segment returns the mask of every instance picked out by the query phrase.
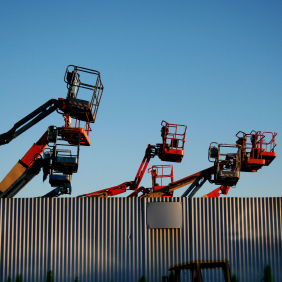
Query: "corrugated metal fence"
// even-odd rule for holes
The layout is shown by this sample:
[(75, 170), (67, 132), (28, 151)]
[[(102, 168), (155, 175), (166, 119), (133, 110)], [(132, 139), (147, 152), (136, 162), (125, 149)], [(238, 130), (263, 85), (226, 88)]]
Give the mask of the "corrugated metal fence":
[[(92, 198), (65, 198), (57, 199), (34, 198), (30, 199), (0, 199), (0, 281), (6, 281), (9, 275), (13, 280), (20, 273), (24, 281), (46, 281), (46, 273), (52, 269), (55, 281), (74, 281), (77, 276), (80, 282), (89, 281), (138, 281), (143, 274), (149, 282), (162, 281), (162, 276), (169, 276), (168, 267), (197, 259), (204, 260), (215, 260), (228, 259), (230, 263), (231, 273), (236, 275), (239, 282), (261, 281), (266, 264), (271, 265), (274, 281), (282, 281), (281, 198), (222, 198), (218, 199), (158, 198), (153, 199), (123, 198), (100, 199)], [(156, 229), (147, 227), (147, 206), (148, 202), (180, 202), (182, 206), (182, 228)], [(181, 281), (188, 281), (188, 272), (183, 271)]]

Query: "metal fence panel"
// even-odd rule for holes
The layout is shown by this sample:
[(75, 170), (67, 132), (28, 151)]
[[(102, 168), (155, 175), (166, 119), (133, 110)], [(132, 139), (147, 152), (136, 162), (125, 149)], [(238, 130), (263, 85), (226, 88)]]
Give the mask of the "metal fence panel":
[[(138, 281), (143, 274), (149, 282), (162, 281), (162, 276), (169, 276), (168, 267), (194, 260), (229, 260), (232, 274), (237, 276), (238, 281), (260, 281), (263, 276), (264, 267), (269, 264), (272, 270), (274, 281), (282, 281), (281, 198), (221, 198), (217, 199), (183, 198), (112, 198), (108, 199), (90, 198), (63, 198), (57, 199), (39, 198), (25, 199), (0, 199), (0, 281), (7, 281), (8, 275), (14, 280), (19, 273), (24, 281), (46, 281), (47, 272), (53, 270), (54, 281), (74, 281), (77, 276), (80, 281), (108, 281)], [(147, 228), (147, 206), (148, 202), (180, 202), (182, 206), (182, 228), (156, 229)], [(181, 271), (181, 281), (189, 281), (189, 272)], [(211, 282), (210, 276), (219, 272), (210, 270), (203, 275)]]

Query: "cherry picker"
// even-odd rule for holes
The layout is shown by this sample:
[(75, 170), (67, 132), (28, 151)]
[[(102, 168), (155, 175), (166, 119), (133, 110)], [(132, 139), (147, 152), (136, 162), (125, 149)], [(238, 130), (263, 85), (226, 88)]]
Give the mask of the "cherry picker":
[(170, 124), (165, 121), (162, 121), (161, 126), (161, 131), (162, 143), (157, 144), (153, 145), (148, 144), (144, 157), (139, 168), (135, 177), (134, 181), (129, 181), (113, 187), (78, 196), (79, 197), (105, 197), (118, 195), (125, 192), (129, 190), (134, 191), (127, 197), (137, 197), (140, 192), (146, 194), (150, 192), (150, 190), (146, 188), (139, 186), (146, 170), (151, 159), (157, 156), (163, 161), (176, 162), (181, 162), (184, 155), (184, 148), (187, 125)]
[[(72, 65), (69, 65), (66, 70), (64, 80), (67, 85), (67, 95), (66, 99), (60, 98), (58, 100), (52, 99), (47, 102), (15, 124), (8, 132), (0, 135), (0, 145), (7, 144), (51, 113), (56, 111), (64, 116), (65, 124), (63, 127), (59, 127), (51, 126), (35, 144), (30, 149), (26, 154), (12, 169), (0, 184), (0, 197), (12, 197), (30, 181), (43, 168), (45, 179), (49, 173), (49, 182), (51, 186), (57, 188), (44, 196), (57, 196), (64, 193), (71, 194), (71, 177), (73, 173), (77, 172), (78, 166), (79, 150), (80, 146), (90, 146), (91, 142), (89, 138), (90, 124), (95, 122), (104, 87), (101, 81), (100, 72)], [(81, 76), (85, 75), (95, 77), (95, 84), (82, 82)], [(92, 94), (89, 100), (78, 99), (78, 92), (84, 96), (85, 89)], [(75, 156), (71, 149), (62, 149), (61, 146), (71, 146), (76, 148)], [(85, 129), (80, 127), (80, 121), (85, 122)], [(71, 127), (72, 119), (76, 119), (75, 127)]]
[[(165, 151), (164, 148), (169, 148), (165, 139), (167, 130), (169, 124), (163, 121), (162, 133), (163, 143), (155, 146), (148, 145), (145, 155), (134, 181), (124, 183), (117, 186), (82, 195), (77, 197), (103, 197), (114, 196), (125, 192), (128, 190), (135, 190), (127, 197), (172, 197), (174, 190), (179, 189), (190, 184), (188, 188), (182, 195), (182, 197), (193, 197), (206, 181), (221, 186), (202, 197), (218, 197), (222, 194), (227, 195), (231, 186), (235, 186), (240, 178), (240, 172), (255, 172), (264, 166), (268, 166), (273, 161), (276, 156), (274, 149), (276, 145), (275, 140), (277, 133), (265, 132), (264, 133), (252, 131), (249, 135), (242, 132), (236, 134), (237, 140), (236, 144), (220, 144), (213, 142), (209, 145), (208, 156), (209, 161), (213, 162), (213, 166), (193, 174), (177, 181), (173, 180), (173, 165), (162, 165), (154, 166), (148, 170), (152, 177), (152, 188), (139, 187), (141, 181), (150, 159), (156, 155), (162, 160), (181, 161), (184, 154), (184, 147), (182, 148), (183, 152), (168, 155), (173, 151)], [(171, 182), (167, 185), (162, 184), (164, 178), (170, 179)], [(185, 141), (185, 133), (183, 138), (179, 138), (183, 145)], [(158, 179), (161, 183), (156, 183)], [(171, 144), (176, 141), (170, 141)], [(266, 140), (267, 135), (269, 140)], [(165, 169), (168, 172), (164, 173)]]
[[(154, 185), (150, 193), (141, 195), (141, 197), (167, 197), (172, 196), (173, 191), (181, 188), (189, 184), (191, 184), (182, 195), (182, 197), (193, 197), (207, 180), (211, 183), (222, 186), (203, 196), (209, 198), (218, 197), (222, 194), (227, 195), (231, 186), (235, 186), (240, 178), (240, 172), (255, 172), (264, 166), (268, 166), (273, 161), (276, 156), (274, 149), (276, 147), (275, 138), (277, 133), (253, 131), (249, 135), (242, 132), (238, 132), (236, 136), (238, 139), (236, 144), (220, 144), (213, 142), (210, 144), (208, 158), (211, 162), (213, 158), (214, 165), (208, 168), (162, 187), (155, 189)], [(157, 176), (152, 175), (155, 179)], [(225, 151), (227, 148), (228, 152)]]

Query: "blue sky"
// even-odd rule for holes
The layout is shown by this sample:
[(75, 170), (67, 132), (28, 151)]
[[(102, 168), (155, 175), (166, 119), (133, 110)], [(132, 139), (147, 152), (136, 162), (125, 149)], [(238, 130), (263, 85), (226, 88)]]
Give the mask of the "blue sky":
[[(105, 88), (97, 118), (90, 136), (92, 142), (91, 147), (82, 147), (78, 173), (73, 175), (73, 196), (117, 185), (124, 182), (133, 180), (143, 157), (147, 145), (161, 142), (160, 129), (161, 121), (188, 125), (183, 163), (173, 165), (176, 180), (211, 166), (206, 156), (210, 142), (235, 143), (237, 132), (266, 131), (277, 132), (276, 146), (277, 157), (269, 167), (265, 167), (256, 173), (242, 173), (236, 188), (230, 190), (229, 197), (256, 197), (281, 196), (281, 141), (282, 37), (282, 1), (56, 1), (0, 1), (0, 28), (1, 42), (0, 46), (1, 70), (1, 133), (6, 132), (16, 122), (51, 98), (67, 97), (66, 86), (62, 79), (67, 65), (72, 64), (100, 71), (103, 84)], [(63, 118), (54, 113), (7, 145), (1, 147), (1, 174), (2, 179), (14, 165), (39, 138), (50, 125), (63, 126)], [(43, 183), (41, 173), (19, 193), (17, 197), (30, 197), (41, 196), (51, 190), (47, 181)], [(218, 187), (207, 182), (196, 195), (201, 196)], [(151, 184), (150, 174), (146, 173), (141, 185), (149, 188)], [(165, 164), (156, 158), (151, 160), (150, 165)], [(181, 196), (183, 189), (174, 195)]]

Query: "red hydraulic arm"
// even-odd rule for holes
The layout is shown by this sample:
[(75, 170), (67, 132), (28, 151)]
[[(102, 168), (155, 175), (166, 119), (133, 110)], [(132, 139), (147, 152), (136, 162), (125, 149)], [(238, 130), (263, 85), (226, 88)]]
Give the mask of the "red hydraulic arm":
[(151, 158), (155, 156), (155, 147), (149, 144), (145, 152), (145, 155), (142, 161), (132, 185), (131, 184), (130, 190), (134, 190), (138, 188), (140, 184), (145, 172), (147, 168)]
[(222, 194), (227, 195), (229, 191), (230, 187), (231, 186), (225, 186), (223, 185), (218, 188), (217, 188), (209, 193), (201, 197), (202, 198), (216, 198), (220, 196)]
[[(193, 197), (196, 193), (207, 180), (211, 182), (215, 181), (211, 179), (215, 172), (215, 166), (211, 167), (191, 175), (174, 182), (172, 182), (166, 186), (161, 187), (158, 189), (153, 189), (153, 191), (149, 193), (143, 195), (140, 197), (167, 197), (172, 196), (173, 191), (177, 189), (179, 189), (189, 184), (191, 184), (188, 188), (183, 194), (182, 197)], [(210, 197), (212, 196), (214, 197), (219, 196), (219, 193), (221, 190), (222, 194), (227, 194), (231, 186), (227, 186), (223, 185), (222, 186), (210, 193)], [(221, 162), (219, 165), (222, 166)]]
[(97, 191), (91, 193), (85, 194), (78, 196), (79, 198), (82, 197), (94, 197), (105, 198), (111, 196), (115, 196), (122, 193), (126, 192), (127, 188), (131, 185), (132, 182), (125, 182), (125, 183), (118, 185), (114, 187), (109, 188)]
[(47, 136), (48, 132), (46, 131), (39, 140), (35, 143), (33, 145), (24, 156), (21, 160), (21, 162), (25, 164), (26, 166), (30, 167), (38, 157), (40, 157), (41, 154), (46, 147), (48, 142), (47, 141)]
[(167, 196), (168, 195), (172, 192), (177, 189), (179, 189), (189, 184), (193, 183), (196, 179), (202, 175), (206, 175), (209, 176), (214, 174), (214, 167), (211, 167), (206, 169), (186, 177), (179, 180), (171, 183), (166, 186), (163, 187), (146, 195), (142, 195), (141, 197), (148, 197), (150, 198)]
[(109, 188), (108, 188), (90, 193), (78, 196), (79, 197), (102, 197), (115, 196), (122, 193), (126, 192), (126, 190), (136, 190), (128, 197), (132, 197), (136, 195), (134, 194), (138, 194), (137, 189), (139, 192), (138, 188), (146, 170), (151, 158), (154, 157), (154, 150), (155, 148), (149, 144), (145, 152), (145, 155), (142, 161), (137, 173), (134, 181), (126, 182), (122, 184)]
[(161, 133), (162, 139), (162, 144), (150, 145), (149, 143), (145, 153), (145, 155), (138, 170), (134, 181), (126, 182), (117, 186), (112, 187), (86, 194), (81, 195), (77, 197), (101, 197), (114, 196), (126, 192), (126, 190), (135, 190), (127, 197), (137, 197), (139, 192), (142, 192), (144, 196), (149, 193), (150, 189), (139, 187), (142, 179), (147, 168), (151, 158), (155, 157), (157, 155), (162, 161), (181, 162), (184, 155), (184, 147), (187, 125), (170, 124), (164, 121), (160, 124), (162, 125)]
[[(34, 164), (41, 154), (47, 145), (48, 141), (47, 140), (47, 130), (42, 136), (28, 151), (23, 158), (18, 161), (17, 163), (5, 177), (0, 184), (0, 198), (5, 197), (12, 197), (30, 181), (33, 177), (39, 173), (40, 169)], [(29, 176), (27, 173), (28, 169), (30, 171)]]
[[(162, 197), (169, 196), (175, 190), (183, 187), (189, 184), (191, 184), (181, 197), (193, 197), (195, 194), (207, 180), (212, 183), (228, 186), (231, 185), (236, 185), (239, 178), (237, 175), (233, 175), (235, 170), (238, 171), (238, 176), (240, 171), (240, 151), (241, 145), (220, 144), (212, 145), (214, 142), (210, 145), (209, 152), (209, 156), (215, 159), (214, 166), (211, 167), (191, 175), (177, 181), (173, 182), (166, 186), (147, 194), (141, 197)], [(228, 153), (224, 151), (220, 151), (221, 148), (225, 148), (234, 150), (235, 148), (235, 153)], [(214, 179), (212, 179), (212, 175), (214, 175)], [(217, 176), (220, 174), (221, 178)]]
[[(0, 184), (0, 198), (8, 198), (13, 197), (17, 193), (35, 176), (39, 173), (42, 166), (43, 166), (43, 162), (40, 157), (46, 147), (48, 143), (48, 131), (46, 131), (38, 141), (32, 145), (32, 146), (22, 158), (17, 163), (6, 176)], [(86, 146), (89, 146), (91, 142), (90, 141), (88, 135), (88, 131), (81, 128), (63, 127), (58, 129), (60, 132), (62, 138), (70, 144), (78, 144)]]
[[(141, 180), (141, 178), (137, 176), (143, 176), (146, 169), (148, 165), (150, 159), (146, 159), (146, 154), (140, 166), (134, 181), (124, 183), (120, 185), (113, 187), (78, 196), (79, 197), (101, 197), (114, 196), (125, 192), (129, 189), (130, 190), (136, 190), (127, 197), (137, 197), (139, 192), (144, 193), (139, 197), (160, 197), (171, 196), (174, 190), (181, 188), (185, 186), (194, 182), (199, 176), (204, 175), (213, 175), (214, 171), (214, 167), (211, 167), (174, 182), (170, 183), (169, 185), (160, 187), (151, 191), (147, 188), (142, 187), (138, 188)], [(138, 178), (140, 180), (138, 186), (136, 186), (137, 182)]]
[[(194, 195), (204, 183), (205, 181), (210, 179), (214, 172), (214, 166), (209, 168), (201, 171), (184, 178), (177, 181), (173, 182), (166, 186), (159, 187), (159, 189), (153, 189), (153, 191), (149, 193), (144, 194), (140, 197), (170, 197), (173, 195), (173, 191), (177, 189), (181, 188), (189, 184), (193, 184), (190, 187), (190, 191), (185, 196), (185, 192), (182, 196), (182, 197), (186, 197), (190, 193), (189, 197), (193, 197)], [(213, 198), (218, 197), (222, 194), (227, 195), (230, 188), (230, 186), (221, 185), (220, 187), (214, 190), (206, 195), (202, 196), (202, 198)], [(194, 183), (197, 184), (193, 186)]]

